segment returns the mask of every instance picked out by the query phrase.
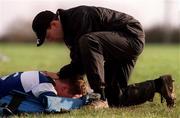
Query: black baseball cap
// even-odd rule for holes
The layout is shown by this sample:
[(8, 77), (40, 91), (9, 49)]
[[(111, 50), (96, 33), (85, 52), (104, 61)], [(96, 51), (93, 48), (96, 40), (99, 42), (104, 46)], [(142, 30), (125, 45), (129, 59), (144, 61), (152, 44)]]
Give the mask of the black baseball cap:
[(46, 33), (47, 28), (50, 26), (50, 22), (54, 19), (55, 15), (53, 12), (46, 10), (44, 11), (43, 11), (36, 15), (32, 23), (32, 28), (35, 33), (36, 33), (37, 39), (37, 46), (38, 46), (42, 45), (45, 39)]

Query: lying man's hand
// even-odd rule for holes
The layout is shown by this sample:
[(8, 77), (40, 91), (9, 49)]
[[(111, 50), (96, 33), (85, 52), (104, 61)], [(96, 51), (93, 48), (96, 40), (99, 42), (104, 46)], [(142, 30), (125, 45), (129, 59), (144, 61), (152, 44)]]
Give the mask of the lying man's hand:
[(59, 79), (59, 75), (58, 77), (57, 73), (45, 71), (42, 71), (45, 75), (53, 79), (54, 80)]

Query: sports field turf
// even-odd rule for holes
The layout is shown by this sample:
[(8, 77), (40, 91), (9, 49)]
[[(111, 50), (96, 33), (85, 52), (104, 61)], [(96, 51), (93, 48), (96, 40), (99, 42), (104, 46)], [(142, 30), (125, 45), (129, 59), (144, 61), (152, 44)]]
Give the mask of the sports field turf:
[[(166, 104), (160, 104), (160, 98), (158, 94), (155, 97), (153, 102), (147, 102), (141, 105), (124, 108), (113, 108), (98, 110), (89, 109), (83, 108), (79, 110), (74, 110), (69, 113), (59, 114), (52, 114), (48, 115), (42, 114), (36, 114), (24, 115), (21, 117), (36, 117), (41, 118), (48, 117), (56, 118), (60, 117), (65, 118), (180, 118), (180, 99), (179, 101), (180, 93), (180, 45), (170, 45), (150, 44), (145, 45), (145, 49), (141, 55), (131, 76), (130, 83), (139, 82), (151, 79), (154, 79), (164, 74), (171, 74), (175, 80), (175, 87), (177, 98), (176, 103), (176, 107), (171, 110), (167, 109)], [(62, 66), (67, 64), (70, 62), (68, 49), (63, 45), (53, 44), (47, 45), (37, 48), (36, 45), (30, 44), (8, 44), (0, 43), (0, 76), (6, 75), (10, 73), (18, 71), (37, 70), (45, 70), (57, 72)]]

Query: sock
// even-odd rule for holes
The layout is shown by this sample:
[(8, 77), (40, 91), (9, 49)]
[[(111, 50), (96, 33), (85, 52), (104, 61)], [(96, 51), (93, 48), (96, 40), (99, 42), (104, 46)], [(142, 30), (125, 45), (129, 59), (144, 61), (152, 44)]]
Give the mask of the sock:
[(101, 88), (101, 94), (100, 92), (101, 96), (101, 100), (105, 100), (104, 101), (106, 100), (105, 93), (105, 88)]
[(101, 87), (101, 88), (95, 91), (95, 93), (99, 93), (101, 96), (101, 98), (100, 99), (105, 101), (106, 100), (105, 93), (105, 87)]

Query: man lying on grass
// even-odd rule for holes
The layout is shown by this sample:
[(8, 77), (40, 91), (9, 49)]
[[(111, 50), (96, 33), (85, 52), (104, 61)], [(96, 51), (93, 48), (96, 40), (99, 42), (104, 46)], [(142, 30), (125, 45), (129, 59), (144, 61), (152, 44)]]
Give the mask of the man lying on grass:
[(65, 78), (60, 78), (60, 76), (55, 73), (51, 72), (43, 71), (26, 71), (24, 72), (18, 72), (2, 77), (0, 77), (0, 98), (5, 96), (9, 94), (12, 90), (15, 90), (26, 93), (37, 98), (41, 101), (42, 100), (44, 96), (58, 96), (72, 98), (79, 98), (86, 94), (86, 86), (85, 81), (83, 81), (79, 75), (73, 75), (72, 77), (70, 74), (68, 78), (64, 77)]
[[(83, 82), (83, 77), (79, 75), (76, 75), (73, 71), (69, 66), (64, 66), (58, 74), (56, 73), (44, 71), (33, 71), (19, 72), (0, 78), (0, 98), (7, 95), (10, 91), (15, 90), (21, 91), (38, 98), (40, 100), (41, 100), (46, 96), (57, 96), (73, 98), (79, 98), (87, 94), (87, 87), (84, 81)], [(121, 106), (129, 106), (134, 105), (141, 104), (147, 101), (152, 101), (154, 96), (156, 92), (161, 94), (161, 96), (165, 98), (167, 103), (167, 106), (172, 107), (174, 106), (175, 96), (173, 84), (173, 81), (170, 75), (164, 75), (159, 78), (156, 79), (130, 85), (126, 86), (126, 91), (123, 92), (120, 97), (125, 98), (120, 101), (114, 101), (117, 102), (122, 102)], [(91, 106), (93, 108), (107, 108), (107, 105), (102, 103), (103, 104), (97, 104), (99, 100), (96, 100), (92, 102), (87, 106)], [(113, 95), (115, 91), (112, 91), (112, 95)], [(60, 72), (63, 71), (63, 73)]]

